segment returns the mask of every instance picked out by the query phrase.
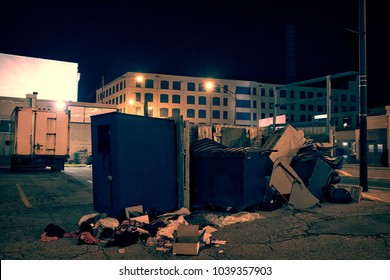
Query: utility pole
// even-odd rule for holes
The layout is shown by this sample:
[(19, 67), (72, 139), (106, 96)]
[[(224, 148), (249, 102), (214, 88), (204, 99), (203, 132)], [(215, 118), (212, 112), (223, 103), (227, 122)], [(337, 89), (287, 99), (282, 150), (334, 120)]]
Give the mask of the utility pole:
[(145, 117), (149, 117), (149, 112), (148, 101), (145, 101), (144, 104), (144, 115)]
[(104, 93), (104, 76), (102, 76), (102, 90), (100, 98), (101, 103), (103, 103)]
[[(333, 147), (334, 143), (332, 128), (331, 124), (332, 106), (332, 90), (331, 75), (327, 75), (326, 78), (326, 94), (327, 98), (326, 99), (327, 119), (326, 123), (327, 125), (327, 130), (329, 137), (329, 142)], [(331, 151), (332, 155), (333, 155), (333, 150)]]
[(367, 139), (367, 82), (366, 59), (366, 0), (359, 0), (359, 84), (360, 106), (360, 111), (359, 115), (360, 121), (360, 146), (359, 144), (360, 152), (360, 185), (363, 189), (364, 193), (368, 191), (368, 177), (367, 156), (368, 152)]

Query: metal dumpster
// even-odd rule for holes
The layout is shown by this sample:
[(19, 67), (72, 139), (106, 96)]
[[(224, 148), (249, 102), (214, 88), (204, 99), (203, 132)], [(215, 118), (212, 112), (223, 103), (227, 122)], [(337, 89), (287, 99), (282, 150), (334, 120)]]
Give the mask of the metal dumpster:
[(266, 158), (268, 154), (261, 150), (252, 148), (229, 148), (206, 138), (191, 143), (190, 171), (191, 193), (191, 206), (194, 208), (207, 206), (228, 207), (232, 207), (238, 210), (242, 210), (263, 201), (266, 187), (268, 183), (266, 179)]
[(91, 116), (93, 164), (93, 202), (95, 211), (108, 214), (109, 216), (122, 218), (125, 214), (124, 209), (130, 206), (143, 205), (143, 209), (148, 212), (153, 209), (160, 213), (176, 210), (177, 205), (176, 162), (176, 149), (175, 126), (174, 121), (154, 118), (150, 118), (114, 112), (105, 114)]

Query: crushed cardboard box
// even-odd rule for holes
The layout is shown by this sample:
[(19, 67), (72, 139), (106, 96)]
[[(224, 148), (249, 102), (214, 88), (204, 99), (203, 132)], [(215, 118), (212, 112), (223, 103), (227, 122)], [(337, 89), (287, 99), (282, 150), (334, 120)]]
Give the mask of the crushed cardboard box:
[(199, 230), (199, 225), (179, 225), (179, 226), (175, 234), (172, 253), (179, 255), (198, 255), (200, 247), (200, 242), (205, 231), (203, 230)]

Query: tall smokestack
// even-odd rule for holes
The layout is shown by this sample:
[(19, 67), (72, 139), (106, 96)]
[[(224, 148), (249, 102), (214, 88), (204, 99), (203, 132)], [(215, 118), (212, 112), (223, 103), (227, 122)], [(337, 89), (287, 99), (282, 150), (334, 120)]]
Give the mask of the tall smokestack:
[(295, 27), (291, 25), (287, 25), (289, 26), (286, 26), (286, 83), (291, 83), (296, 82), (297, 76), (296, 71), (297, 73), (296, 66), (296, 48), (295, 31)]

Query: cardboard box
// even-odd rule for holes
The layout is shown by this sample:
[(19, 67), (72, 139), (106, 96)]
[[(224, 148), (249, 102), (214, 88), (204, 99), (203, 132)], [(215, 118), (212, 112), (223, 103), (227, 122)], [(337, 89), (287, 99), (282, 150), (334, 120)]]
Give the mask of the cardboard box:
[(173, 254), (184, 255), (198, 255), (200, 247), (200, 241), (205, 230), (199, 230), (199, 225), (180, 225), (177, 230), (175, 234), (175, 239), (173, 245)]
[(352, 199), (352, 202), (360, 202), (362, 194), (362, 190), (363, 188), (361, 186), (353, 185), (338, 184), (337, 187), (343, 188), (349, 191), (351, 195)]
[(142, 205), (137, 205), (139, 206), (134, 206), (125, 208), (125, 212), (127, 219), (133, 220), (144, 223), (149, 224), (149, 216), (146, 214), (144, 214), (143, 207)]

